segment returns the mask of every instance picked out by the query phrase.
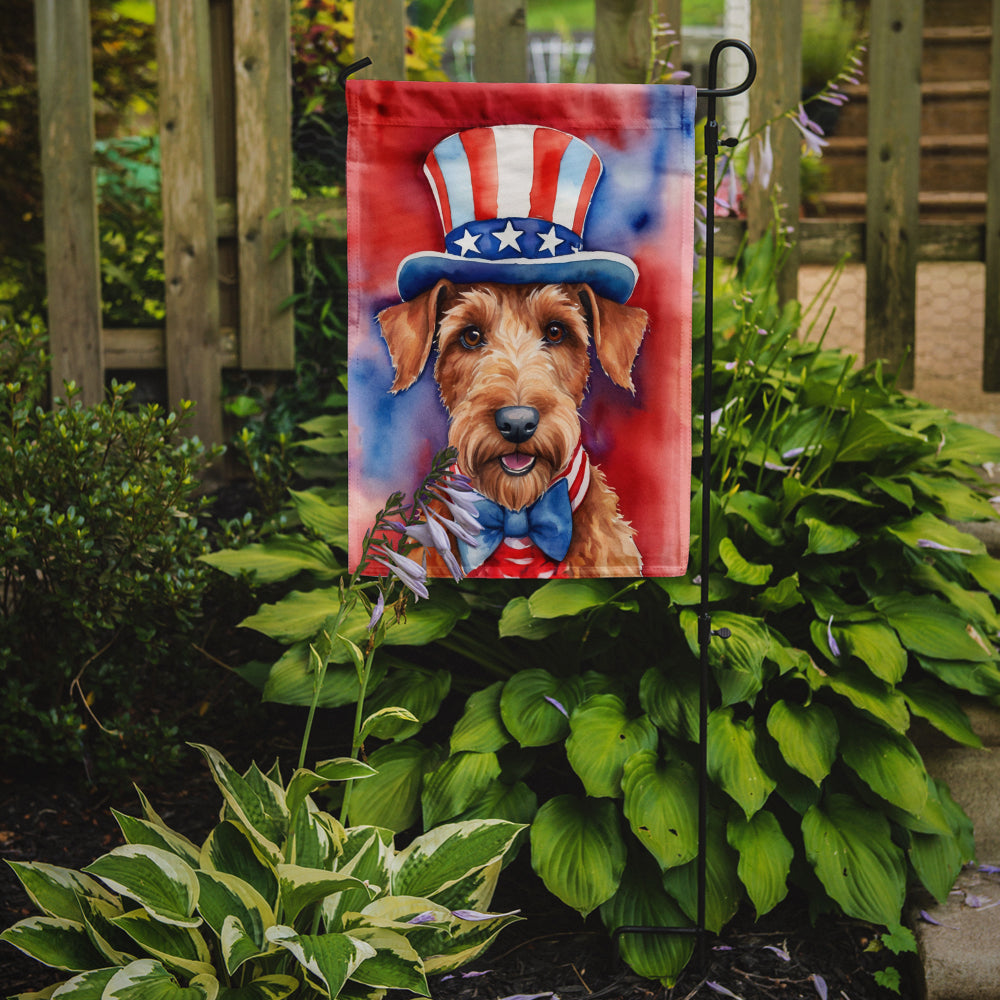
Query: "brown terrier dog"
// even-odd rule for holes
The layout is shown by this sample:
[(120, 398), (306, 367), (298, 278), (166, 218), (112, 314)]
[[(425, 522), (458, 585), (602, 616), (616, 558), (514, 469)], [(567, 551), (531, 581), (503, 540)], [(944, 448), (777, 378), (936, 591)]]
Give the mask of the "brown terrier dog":
[[(518, 285), (487, 283), (457, 285), (444, 279), (411, 300), (382, 310), (378, 317), (395, 371), (392, 393), (408, 389), (424, 369), (437, 335), (438, 355), (433, 372), (450, 419), (448, 443), (457, 450), (457, 464), (479, 494), (512, 513), (530, 508), (562, 477), (568, 476), (572, 513), (571, 538), (563, 558), (533, 559), (530, 575), (559, 576), (641, 575), (642, 560), (630, 525), (620, 516), (616, 495), (580, 448), (580, 408), (591, 372), (588, 349), (592, 341), (602, 369), (618, 385), (634, 393), (631, 370), (647, 325), (647, 312), (598, 296), (587, 283)], [(485, 565), (471, 575), (500, 576), (518, 575), (515, 569)], [(526, 540), (513, 541), (514, 548), (530, 548)], [(527, 566), (531, 558), (508, 560)]]

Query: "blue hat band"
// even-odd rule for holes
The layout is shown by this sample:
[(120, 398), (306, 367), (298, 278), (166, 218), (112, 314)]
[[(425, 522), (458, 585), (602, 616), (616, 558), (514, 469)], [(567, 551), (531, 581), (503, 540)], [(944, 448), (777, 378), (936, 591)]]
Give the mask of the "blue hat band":
[(579, 253), (583, 247), (582, 238), (572, 230), (550, 221), (531, 218), (505, 218), (486, 220), (473, 220), (452, 230), (445, 238), (446, 252), (470, 260), (477, 259), (494, 261), (520, 259), (525, 260), (550, 260)]

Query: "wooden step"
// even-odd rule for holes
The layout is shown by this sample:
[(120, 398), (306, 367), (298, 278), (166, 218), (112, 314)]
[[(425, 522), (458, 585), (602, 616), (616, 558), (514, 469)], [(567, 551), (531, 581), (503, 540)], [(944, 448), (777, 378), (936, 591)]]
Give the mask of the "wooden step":
[(923, 52), (921, 64), (921, 78), (926, 83), (965, 80), (988, 80), (990, 75), (990, 51), (992, 32), (990, 25), (975, 25), (970, 27), (952, 26), (942, 26), (926, 28), (923, 34)]
[(965, 25), (989, 25), (991, 21), (991, 0), (924, 0), (924, 13), (923, 18), (925, 28), (952, 25), (959, 21)]
[[(971, 192), (919, 192), (919, 213), (922, 220), (943, 220), (980, 223), (985, 219), (986, 193)], [(864, 220), (866, 216), (867, 195), (862, 191), (848, 192), (830, 192), (819, 195), (814, 199), (825, 217), (860, 220)]]

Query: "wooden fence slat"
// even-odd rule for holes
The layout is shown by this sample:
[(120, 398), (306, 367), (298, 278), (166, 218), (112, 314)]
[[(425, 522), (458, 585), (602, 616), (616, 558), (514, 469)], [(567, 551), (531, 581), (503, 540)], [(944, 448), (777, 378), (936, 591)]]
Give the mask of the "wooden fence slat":
[(524, 82), (527, 78), (527, 41), (525, 7), (525, 0), (474, 0), (475, 78), (477, 82)]
[(206, 0), (158, 0), (156, 26), (159, 85), (162, 192), (164, 224), (164, 265), (166, 280), (166, 350), (168, 395), (171, 405), (184, 398), (198, 402), (191, 430), (204, 441), (218, 444), (223, 438), (220, 382), (218, 260), (216, 217), (209, 14)]
[(98, 403), (104, 396), (101, 326), (100, 271), (94, 158), (91, 39), (88, 0), (35, 0), (42, 171), (44, 182), (44, 222), (48, 307), (49, 347), (52, 357), (51, 380), (53, 395), (63, 395), (63, 381), (75, 381), (81, 390), (80, 399), (87, 405)]
[(986, 241), (984, 256), (986, 263), (985, 316), (983, 362), (983, 390), (991, 392), (1000, 391), (1000, 0), (992, 0), (992, 35), (990, 59), (991, 73), (990, 94), (987, 190)]
[(866, 262), (867, 266), (865, 360), (885, 359), (893, 370), (900, 369), (899, 387), (912, 389), (915, 369), (916, 271), (918, 247), (922, 29), (924, 4), (907, 0), (872, 0), (870, 14), (868, 142), (867, 161)]
[(405, 0), (362, 0), (355, 5), (355, 57), (360, 59), (366, 56), (372, 60), (372, 65), (356, 74), (357, 78), (401, 81), (406, 79), (405, 58)]
[(292, 161), (289, 123), (291, 110), (290, 37), (290, 8), (287, 0), (246, 0), (233, 5), (233, 60), (236, 90), (237, 210), (240, 303), (239, 320), (240, 365), (245, 369), (293, 369), (295, 364), (293, 312), (285, 304), (293, 290), (290, 220)]
[[(758, 66), (764, 68), (749, 91), (750, 129), (752, 133), (799, 103), (801, 96), (801, 56), (802, 6), (800, 0), (759, 0), (751, 6), (751, 43), (755, 51)], [(783, 302), (797, 297), (800, 251), (798, 241), (798, 207), (800, 203), (800, 157), (802, 137), (793, 123), (784, 118), (773, 123), (771, 131), (774, 167), (766, 189), (761, 186), (759, 176), (748, 191), (746, 202), (750, 239), (760, 239), (774, 220), (774, 202), (780, 206), (781, 225), (794, 228), (794, 242), (777, 277), (778, 295)], [(734, 134), (740, 123), (730, 123), (729, 133)]]
[(594, 59), (597, 83), (644, 83), (647, 78), (650, 50), (650, 19), (653, 0), (595, 0)]

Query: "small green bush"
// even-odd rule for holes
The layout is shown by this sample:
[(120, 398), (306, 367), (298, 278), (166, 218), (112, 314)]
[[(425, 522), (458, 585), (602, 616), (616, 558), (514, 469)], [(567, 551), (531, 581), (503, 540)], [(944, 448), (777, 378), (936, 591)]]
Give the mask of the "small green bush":
[[(58, 765), (83, 758), (93, 777), (123, 768), (141, 757), (154, 766), (176, 750), (176, 733), (156, 703), (158, 682), (166, 684), (190, 663), (186, 639), (197, 623), (207, 574), (196, 558), (207, 550), (206, 532), (197, 519), (204, 502), (194, 500), (199, 474), (209, 456), (202, 444), (184, 433), (188, 405), (169, 415), (156, 406), (130, 408), (131, 386), (113, 384), (105, 402), (84, 407), (73, 384), (51, 409), (43, 408), (47, 360), (41, 349), (41, 323), (0, 323), (0, 595), (0, 740), (6, 760), (26, 759)], [(143, 695), (143, 718), (137, 717), (139, 695)]]

